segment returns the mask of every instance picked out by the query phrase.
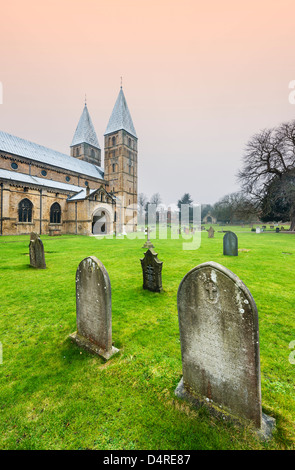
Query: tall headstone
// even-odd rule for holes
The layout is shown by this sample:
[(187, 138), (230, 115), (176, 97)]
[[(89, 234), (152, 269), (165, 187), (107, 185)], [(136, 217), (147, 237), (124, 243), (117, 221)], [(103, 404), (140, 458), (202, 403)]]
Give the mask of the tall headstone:
[(212, 226), (211, 225), (208, 231), (208, 238), (214, 238), (214, 232), (215, 232)]
[(238, 240), (237, 235), (233, 232), (229, 231), (224, 235), (223, 240), (223, 255), (230, 256), (238, 256)]
[(196, 267), (186, 274), (179, 286), (177, 299), (181, 346), (183, 376), (175, 392), (180, 397), (199, 405), (208, 405), (210, 409), (234, 420), (250, 422), (261, 432), (266, 436), (270, 435), (275, 420), (262, 414), (261, 398), (259, 343), (258, 315), (256, 305), (250, 291), (237, 276), (226, 268), (214, 262), (207, 262)]
[(143, 278), (143, 288), (155, 292), (162, 292), (162, 270), (163, 262), (159, 261), (157, 257), (157, 253), (149, 249), (145, 253), (144, 258), (139, 261), (141, 261)]
[(111, 286), (108, 274), (103, 264), (96, 257), (90, 256), (81, 261), (76, 272), (76, 311), (77, 331), (70, 336), (78, 345), (95, 353), (107, 360), (120, 350), (112, 346), (112, 319), (111, 296)]
[(33, 232), (32, 232), (30, 236), (29, 252), (30, 258), (30, 265), (38, 269), (46, 269), (45, 257), (44, 250), (43, 242), (41, 241), (40, 237), (37, 233)]

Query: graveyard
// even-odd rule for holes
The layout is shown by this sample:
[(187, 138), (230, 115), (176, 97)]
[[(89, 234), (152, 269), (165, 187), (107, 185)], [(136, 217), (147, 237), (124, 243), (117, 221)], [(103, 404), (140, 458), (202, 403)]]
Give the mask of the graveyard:
[[(225, 255), (224, 231), (215, 224), (212, 239), (208, 235), (208, 225), (201, 235), (201, 246), (195, 250), (182, 250), (183, 239), (151, 239), (161, 270), (160, 287), (153, 291), (143, 287), (142, 261), (148, 248), (144, 248), (144, 239), (123, 237), (117, 239), (68, 235), (55, 237), (41, 235), (46, 262), (41, 270), (30, 266), (29, 236), (3, 236), (0, 241), (1, 251), (1, 290), (0, 340), (2, 348), (0, 403), (1, 449), (149, 450), (226, 450), (295, 449), (295, 357), (295, 303), (294, 299), (295, 235), (285, 232), (276, 233), (275, 228), (259, 233), (247, 226), (226, 228), (236, 234), (238, 241), (238, 252), (233, 248), (231, 256)], [(217, 263), (233, 273), (247, 286), (257, 306), (259, 333), (262, 411), (277, 422), (271, 439), (261, 440), (251, 425), (241, 426), (221, 416), (213, 416), (205, 406), (197, 407), (174, 393), (183, 375), (177, 300), (177, 292), (184, 277), (197, 266), (210, 262)], [(109, 277), (111, 289), (112, 340), (112, 354), (107, 359), (88, 350), (73, 340), (76, 324), (76, 273), (83, 260), (90, 257), (102, 263)], [(247, 358), (240, 357), (246, 369)], [(229, 235), (228, 245), (232, 250), (232, 240)]]

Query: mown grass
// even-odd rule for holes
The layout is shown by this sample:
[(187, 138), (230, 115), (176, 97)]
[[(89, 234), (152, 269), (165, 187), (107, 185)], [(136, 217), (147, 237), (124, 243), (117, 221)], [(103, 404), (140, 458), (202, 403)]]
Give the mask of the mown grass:
[[(240, 251), (238, 257), (225, 257), (222, 253), (222, 234), (216, 226), (215, 239), (208, 239), (207, 232), (202, 233), (202, 242), (199, 249), (191, 251), (182, 249), (182, 240), (155, 240), (154, 245), (163, 264), (163, 293), (159, 294), (143, 290), (140, 260), (144, 253), (142, 239), (98, 239), (94, 237), (71, 236), (55, 237), (41, 236), (45, 249), (47, 270), (36, 270), (30, 267), (28, 253), (29, 236), (5, 237), (0, 238), (1, 267), (0, 335), (3, 351), (3, 362), (0, 366), (0, 449), (154, 449), (159, 450), (228, 449), (295, 449), (295, 365), (289, 362), (289, 343), (295, 339), (295, 303), (294, 288), (295, 236), (283, 233), (252, 233), (249, 228), (235, 230), (239, 238), (239, 248), (251, 251)], [(174, 391), (182, 374), (176, 298), (178, 286), (184, 275), (195, 266), (206, 261), (214, 261), (224, 265), (238, 275), (250, 290), (257, 304), (259, 316), (262, 395), (263, 411), (277, 419), (277, 427), (271, 442), (260, 442), (251, 428), (239, 428), (210, 416), (205, 409), (196, 410), (174, 396)], [(113, 342), (120, 352), (106, 363), (100, 358), (80, 349), (69, 340), (69, 336), (76, 328), (75, 299), (75, 273), (80, 260), (92, 254), (102, 261), (110, 276), (112, 288)]]

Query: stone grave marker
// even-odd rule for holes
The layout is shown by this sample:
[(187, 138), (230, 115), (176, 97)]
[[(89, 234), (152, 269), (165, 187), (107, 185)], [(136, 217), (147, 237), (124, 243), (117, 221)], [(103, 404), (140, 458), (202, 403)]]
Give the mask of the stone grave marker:
[(238, 240), (237, 235), (233, 232), (229, 231), (224, 235), (223, 240), (223, 255), (230, 256), (238, 256)]
[(256, 233), (261, 233), (261, 231), (260, 227), (257, 227), (256, 229)]
[(149, 249), (154, 248), (154, 246), (150, 240), (150, 230), (148, 226), (145, 230), (145, 234), (147, 235), (147, 239), (142, 248), (145, 249)]
[(175, 391), (176, 395), (196, 405), (207, 405), (213, 413), (234, 421), (253, 424), (255, 429), (265, 438), (270, 436), (275, 420), (262, 414), (261, 399), (259, 341), (258, 315), (256, 305), (250, 291), (238, 277), (226, 268), (214, 262), (207, 262), (196, 267), (186, 274), (179, 286), (177, 298), (182, 360), (183, 377)]
[(212, 226), (211, 225), (208, 231), (208, 238), (214, 238), (214, 232), (215, 232)]
[(79, 265), (76, 272), (76, 312), (77, 330), (69, 337), (80, 346), (91, 351), (107, 360), (120, 350), (112, 346), (112, 320), (111, 297), (111, 286), (108, 274), (103, 264), (93, 255), (82, 260)]
[(163, 262), (159, 261), (157, 257), (157, 253), (150, 249), (148, 249), (144, 256), (141, 260), (143, 279), (143, 289), (149, 290), (153, 292), (162, 292), (162, 270)]
[(30, 258), (30, 265), (38, 269), (46, 269), (45, 257), (44, 250), (43, 242), (41, 241), (40, 237), (37, 233), (33, 232), (32, 232), (30, 236), (29, 252)]

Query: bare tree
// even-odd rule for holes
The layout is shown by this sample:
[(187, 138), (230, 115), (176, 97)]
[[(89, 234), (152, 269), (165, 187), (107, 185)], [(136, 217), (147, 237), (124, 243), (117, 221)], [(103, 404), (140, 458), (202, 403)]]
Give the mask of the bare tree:
[(156, 193), (152, 195), (150, 201), (151, 204), (155, 204), (157, 207), (162, 201), (161, 197), (159, 193)]
[(280, 185), (285, 197), (287, 198), (290, 208), (289, 212), (291, 225), (290, 230), (295, 230), (295, 188), (294, 183), (295, 155), (295, 120), (289, 122), (272, 129), (266, 129), (255, 135), (250, 139), (246, 147), (243, 167), (238, 174), (238, 178), (242, 184), (242, 189), (251, 196), (252, 203), (258, 208), (261, 208), (263, 202), (268, 195), (275, 194), (270, 189), (276, 182), (276, 188)]

